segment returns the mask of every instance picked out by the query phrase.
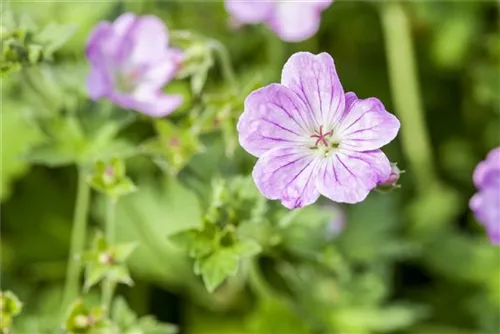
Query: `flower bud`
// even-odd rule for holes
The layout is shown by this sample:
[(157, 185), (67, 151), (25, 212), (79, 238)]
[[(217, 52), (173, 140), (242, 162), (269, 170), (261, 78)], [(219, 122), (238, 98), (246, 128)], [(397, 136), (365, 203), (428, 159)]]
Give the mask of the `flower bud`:
[(399, 188), (400, 187), (397, 183), (399, 179), (400, 175), (400, 174), (404, 172), (402, 171), (398, 168), (396, 163), (392, 163), (391, 166), (391, 172), (388, 178), (384, 181), (379, 183), (377, 187), (378, 190), (387, 191), (387, 190), (391, 190), (395, 188)]

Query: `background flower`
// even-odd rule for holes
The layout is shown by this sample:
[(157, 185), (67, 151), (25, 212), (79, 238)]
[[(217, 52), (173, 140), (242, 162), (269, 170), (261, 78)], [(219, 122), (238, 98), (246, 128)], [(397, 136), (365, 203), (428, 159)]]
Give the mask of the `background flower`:
[(87, 90), (91, 99), (109, 98), (114, 103), (124, 108), (130, 108), (154, 117), (160, 117), (169, 114), (183, 102), (179, 95), (167, 95), (162, 92), (163, 86), (173, 79), (182, 58), (178, 51), (168, 48), (168, 35), (167, 30), (162, 21), (153, 16), (137, 17), (133, 14), (127, 13), (120, 16), (114, 23), (102, 22), (97, 25), (91, 34), (87, 42), (86, 55), (91, 65), (91, 70), (87, 80)]
[(236, 0), (226, 0), (226, 8), (233, 18), (242, 23), (254, 24), (262, 22), (269, 26), (281, 39), (291, 42), (298, 42), (307, 39), (315, 34), (319, 29), (322, 11), (331, 5), (333, 0), (327, 0), (305, 1), (300, 2), (294, 1), (281, 1), (277, 0), (271, 1), (247, 0), (242, 1)]
[(300, 52), (291, 56), (283, 68), (281, 84), (272, 84), (251, 93), (245, 101), (245, 109), (238, 123), (240, 143), (249, 153), (259, 157), (253, 171), (253, 176), (258, 188), (264, 196), (270, 199), (280, 199), (283, 205), (291, 209), (314, 203), (321, 194), (336, 202), (355, 203), (362, 201), (375, 186), (389, 177), (391, 172), (391, 165), (386, 156), (379, 148), (393, 140), (397, 134), (400, 124), (396, 117), (386, 111), (381, 102), (377, 98), (360, 99), (352, 92), (345, 94), (336, 72), (333, 60), (330, 55), (323, 53), (316, 55), (306, 52)]
[(500, 244), (500, 147), (494, 149), (490, 152), (485, 160), (479, 163), (474, 172), (473, 177), (474, 183), (479, 191), (470, 199), (470, 207), (473, 211), (476, 217), (485, 227), (492, 243), (496, 244)]

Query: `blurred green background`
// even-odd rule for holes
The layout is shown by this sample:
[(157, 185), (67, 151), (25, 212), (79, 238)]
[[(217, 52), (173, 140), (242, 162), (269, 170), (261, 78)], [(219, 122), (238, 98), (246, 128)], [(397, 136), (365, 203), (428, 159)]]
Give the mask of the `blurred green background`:
[[(200, 225), (209, 204), (213, 176), (230, 177), (249, 174), (255, 160), (238, 147), (234, 156), (226, 154), (229, 137), (236, 135), (230, 130), (208, 134), (200, 139), (206, 149), (194, 152), (178, 176), (166, 176), (145, 157), (131, 158), (126, 164), (140, 191), (121, 200), (117, 218), (119, 240), (137, 240), (141, 243), (129, 262), (136, 285), (118, 290), (138, 314), (153, 313), (158, 319), (178, 324), (182, 333), (444, 333), (500, 333), (500, 249), (489, 244), (483, 228), (474, 219), (467, 204), (474, 191), (471, 176), (474, 168), (494, 146), (500, 146), (500, 40), (498, 3), (493, 1), (414, 1), (395, 4), (408, 20), (412, 40), (397, 41), (405, 36), (400, 27), (399, 12), (384, 2), (337, 1), (323, 13), (320, 31), (313, 38), (298, 44), (285, 44), (261, 25), (232, 29), (222, 2), (161, 1), (133, 2), (103, 2), (10, 2), (9, 7), (15, 15), (42, 29), (52, 22), (58, 24), (50, 36), (57, 41), (74, 29), (74, 34), (55, 51), (51, 60), (24, 71), (8, 73), (2, 79), (1, 142), (1, 288), (15, 291), (26, 306), (16, 323), (18, 333), (53, 333), (54, 309), (59, 306), (68, 250), (76, 182), (75, 166), (45, 167), (23, 158), (28, 148), (43, 141), (44, 133), (33, 123), (41, 117), (58, 117), (73, 112), (87, 112), (84, 85), (87, 66), (84, 57), (85, 40), (94, 25), (101, 20), (114, 20), (120, 13), (154, 14), (165, 21), (170, 30), (189, 30), (220, 41), (227, 48), (241, 87), (278, 82), (283, 63), (294, 51), (327, 52), (333, 55), (343, 87), (361, 97), (376, 96), (403, 121), (399, 138), (384, 149), (388, 156), (407, 172), (400, 178), (401, 189), (385, 194), (374, 193), (362, 204), (344, 207), (348, 221), (340, 235), (323, 240), (324, 207), (319, 205), (300, 211), (289, 228), (276, 228), (272, 221), (259, 231), (267, 247), (258, 259), (268, 292), (246, 285), (245, 267), (212, 295), (206, 291), (200, 278), (193, 274), (192, 260), (166, 240), (175, 232)], [(185, 107), (172, 115), (172, 122), (180, 127), (196, 102), (186, 80), (177, 81), (167, 88), (186, 95)], [(122, 136), (133, 142), (155, 133), (150, 122), (141, 118), (123, 130)], [(412, 69), (404, 42), (412, 42), (420, 94), (415, 105), (411, 78), (406, 81), (399, 69)], [(210, 70), (205, 90), (222, 96), (227, 89), (216, 66)], [(90, 223), (93, 228), (100, 226), (100, 199), (94, 196)], [(424, 121), (422, 129), (412, 121), (415, 117)], [(419, 149), (428, 142), (429, 155)], [(243, 110), (234, 108), (234, 118)]]

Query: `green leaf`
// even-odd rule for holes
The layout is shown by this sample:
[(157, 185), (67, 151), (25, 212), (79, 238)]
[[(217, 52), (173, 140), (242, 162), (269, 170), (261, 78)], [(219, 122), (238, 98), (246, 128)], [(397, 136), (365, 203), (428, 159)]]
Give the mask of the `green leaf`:
[(5, 97), (2, 97), (2, 110), (0, 126), (0, 139), (3, 144), (0, 153), (1, 158), (0, 179), (0, 198), (3, 202), (10, 194), (10, 184), (23, 175), (29, 170), (30, 166), (26, 160), (22, 158), (22, 154), (31, 146), (41, 141), (42, 137), (38, 130), (24, 119), (20, 109), (25, 106)]
[(84, 290), (89, 291), (94, 285), (98, 283), (105, 277), (107, 269), (105, 266), (99, 265), (87, 265), (85, 271)]
[(127, 243), (115, 245), (111, 247), (111, 253), (112, 253), (115, 260), (120, 263), (124, 263), (138, 246), (137, 242), (129, 242), (131, 243)]
[(402, 329), (416, 323), (427, 314), (426, 310), (420, 307), (400, 305), (395, 305), (380, 309), (362, 308), (348, 308), (334, 312), (332, 316), (337, 327), (345, 332), (354, 332), (358, 333), (367, 332), (391, 332)]
[(283, 300), (275, 298), (269, 298), (267, 299), (262, 299), (259, 304), (257, 309), (246, 319), (247, 326), (251, 331), (251, 333), (291, 333), (295, 334), (310, 333), (310, 330), (300, 316), (293, 311), (292, 307)]
[(106, 275), (107, 279), (108, 279), (115, 282), (125, 284), (131, 286), (134, 284), (129, 272), (128, 268), (124, 265), (115, 265), (108, 269)]
[(77, 28), (76, 24), (58, 24), (52, 22), (47, 25), (36, 37), (37, 41), (41, 42), (44, 46), (45, 54), (50, 57), (53, 53), (63, 45), (73, 35)]
[(129, 196), (122, 198), (117, 204), (117, 220), (120, 224), (120, 228), (116, 232), (118, 241), (123, 242), (136, 242), (140, 245), (132, 254), (127, 262), (135, 276), (148, 280), (153, 280), (162, 284), (177, 285), (187, 285), (192, 288), (198, 288), (197, 293), (203, 292), (201, 285), (197, 285), (197, 280), (192, 271), (192, 265), (179, 249), (168, 241), (168, 237), (177, 233), (194, 228), (200, 228), (202, 215), (199, 202), (195, 194), (174, 178), (166, 178), (161, 181), (144, 181), (139, 182), (140, 191)]
[(228, 276), (236, 274), (238, 267), (238, 255), (231, 249), (221, 249), (210, 255), (201, 261), (200, 270), (206, 287), (209, 292), (213, 292)]
[(125, 300), (122, 296), (117, 296), (114, 300), (111, 313), (111, 317), (114, 322), (122, 329), (128, 328), (132, 326), (136, 323), (137, 319), (136, 315), (130, 308)]
[(256, 255), (262, 251), (262, 248), (256, 241), (248, 239), (243, 239), (236, 243), (237, 244), (233, 246), (235, 253), (239, 255), (238, 256), (243, 258), (247, 257), (251, 257)]

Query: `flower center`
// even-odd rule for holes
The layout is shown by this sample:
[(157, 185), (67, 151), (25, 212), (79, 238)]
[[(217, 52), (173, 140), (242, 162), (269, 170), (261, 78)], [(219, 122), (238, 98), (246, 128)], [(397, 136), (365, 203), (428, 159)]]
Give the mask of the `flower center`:
[(328, 156), (330, 152), (334, 149), (338, 148), (340, 143), (335, 137), (332, 130), (323, 133), (323, 126), (319, 126), (319, 130), (309, 137), (315, 139), (314, 146), (310, 149), (318, 149), (325, 155), (323, 156)]
[(118, 91), (125, 93), (129, 93), (133, 91), (137, 85), (142, 73), (141, 69), (137, 68), (127, 71), (118, 71), (115, 75), (115, 85)]
[(318, 131), (314, 134), (309, 137), (314, 138), (316, 139), (315, 146), (316, 148), (320, 143), (322, 144), (326, 147), (328, 147), (329, 146), (327, 140), (333, 133), (333, 130), (331, 130), (325, 133), (323, 133), (323, 126), (320, 126), (319, 130), (319, 134)]

